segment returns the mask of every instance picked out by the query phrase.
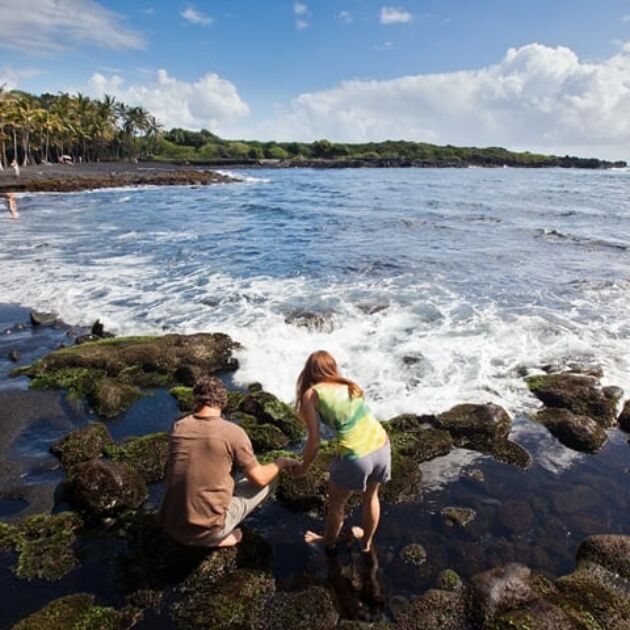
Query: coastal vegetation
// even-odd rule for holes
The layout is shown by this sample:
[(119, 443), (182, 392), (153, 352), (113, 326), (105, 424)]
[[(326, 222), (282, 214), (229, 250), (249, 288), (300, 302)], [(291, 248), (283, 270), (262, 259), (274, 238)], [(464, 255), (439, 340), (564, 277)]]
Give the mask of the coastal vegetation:
[(165, 131), (159, 121), (141, 106), (131, 107), (108, 95), (96, 100), (80, 93), (45, 94), (36, 96), (20, 91), (5, 91), (0, 86), (0, 167), (5, 168), (14, 161), (21, 166), (37, 163), (68, 161), (76, 162), (153, 160), (214, 165), (359, 167), (364, 166), (387, 167), (493, 166), (602, 168), (625, 166), (625, 162), (608, 162), (593, 158), (564, 157), (527, 152), (516, 152), (498, 147), (485, 148), (446, 146), (400, 140), (362, 143), (339, 143), (324, 139), (310, 143), (223, 139), (207, 130), (194, 131), (178, 128)]

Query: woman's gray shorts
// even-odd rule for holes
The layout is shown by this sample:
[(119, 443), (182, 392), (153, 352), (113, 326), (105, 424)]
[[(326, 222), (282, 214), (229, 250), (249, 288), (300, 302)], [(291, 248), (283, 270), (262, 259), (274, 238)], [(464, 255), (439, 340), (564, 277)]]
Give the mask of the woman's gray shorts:
[(366, 490), (367, 483), (385, 483), (391, 479), (391, 452), (389, 439), (383, 446), (369, 454), (357, 459), (352, 459), (336, 457), (331, 464), (330, 475), (330, 483), (350, 491), (361, 492)]

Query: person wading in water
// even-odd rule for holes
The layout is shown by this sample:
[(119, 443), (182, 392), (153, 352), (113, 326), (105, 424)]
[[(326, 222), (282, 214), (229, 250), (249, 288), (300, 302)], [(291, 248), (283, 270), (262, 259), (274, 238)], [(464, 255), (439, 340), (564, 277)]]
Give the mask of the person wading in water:
[(319, 420), (330, 427), (336, 434), (337, 452), (330, 469), (329, 493), (324, 536), (307, 531), (304, 539), (310, 543), (323, 542), (327, 550), (334, 549), (345, 519), (345, 505), (352, 492), (362, 493), (362, 527), (352, 527), (352, 534), (361, 541), (363, 552), (370, 552), (380, 517), (379, 486), (391, 479), (391, 455), (389, 439), (385, 430), (369, 409), (362, 390), (357, 384), (339, 374), (336, 362), (332, 355), (325, 351), (317, 351), (310, 355), (297, 381), (296, 392), (296, 405), (299, 416), (306, 425), (308, 434), (302, 462), (286, 471), (293, 476), (304, 476), (317, 454), (320, 444)]

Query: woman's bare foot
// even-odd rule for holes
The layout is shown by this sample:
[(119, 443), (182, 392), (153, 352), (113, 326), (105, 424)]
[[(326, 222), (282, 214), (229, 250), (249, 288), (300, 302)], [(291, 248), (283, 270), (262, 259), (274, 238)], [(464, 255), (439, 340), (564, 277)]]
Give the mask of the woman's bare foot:
[(230, 547), (238, 545), (241, 541), (243, 537), (242, 530), (238, 528), (231, 532), (228, 536), (215, 545), (213, 547), (219, 548)]
[(363, 544), (364, 532), (363, 528), (358, 526), (352, 526), (351, 529), (352, 534), (357, 541), (361, 544), (361, 548), (364, 553), (369, 553), (371, 550), (371, 543), (367, 546)]
[(305, 532), (304, 537), (305, 542), (309, 544), (319, 544), (323, 543), (323, 536), (312, 531), (310, 530)]

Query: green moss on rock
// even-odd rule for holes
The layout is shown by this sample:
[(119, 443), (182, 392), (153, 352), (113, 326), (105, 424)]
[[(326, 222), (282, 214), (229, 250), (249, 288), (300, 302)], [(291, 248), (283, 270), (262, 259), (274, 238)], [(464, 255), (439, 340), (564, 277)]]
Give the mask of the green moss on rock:
[(451, 569), (444, 569), (438, 576), (436, 584), (438, 589), (449, 591), (458, 591), (463, 589), (464, 585), (462, 580), (458, 573)]
[(17, 552), (17, 561), (12, 570), (19, 579), (31, 580), (37, 578), (48, 581), (54, 581), (63, 577), (79, 565), (72, 547), (78, 530), (83, 526), (82, 519), (74, 513), (69, 512), (53, 515), (40, 514), (25, 518), (14, 525), (3, 527), (0, 531), (4, 530), (3, 549), (14, 548)]
[(53, 600), (39, 610), (19, 622), (14, 626), (14, 630), (125, 630), (132, 627), (141, 618), (141, 611), (132, 607), (128, 607), (119, 611), (113, 608), (94, 605), (94, 596), (86, 593), (78, 593)]
[(193, 392), (193, 388), (184, 386), (174, 386), (168, 392), (176, 399), (178, 406), (181, 411), (193, 411), (195, 404)]
[(417, 543), (412, 543), (407, 545), (400, 551), (399, 555), (403, 562), (415, 566), (420, 566), (426, 562), (427, 558), (427, 553), (424, 547)]
[(141, 395), (140, 389), (134, 385), (125, 384), (111, 378), (102, 378), (94, 384), (94, 386), (88, 396), (88, 398), (95, 412), (99, 415), (108, 418), (114, 417), (120, 414), (130, 407)]
[(26, 368), (24, 373), (33, 377), (31, 384), (32, 389), (66, 389), (71, 397), (84, 398), (92, 391), (94, 386), (105, 374), (104, 370), (87, 367), (68, 366), (52, 370), (41, 370), (34, 368)]
[(447, 526), (451, 526), (465, 527), (475, 519), (477, 515), (474, 509), (452, 506), (448, 506), (441, 510), (440, 514), (444, 522)]
[(112, 444), (112, 438), (104, 424), (96, 422), (72, 432), (51, 445), (50, 451), (59, 458), (64, 467), (69, 468), (75, 465), (93, 458), (98, 457), (102, 454), (106, 446)]
[(105, 447), (105, 453), (114, 461), (129, 465), (138, 472), (146, 483), (156, 483), (165, 477), (168, 459), (169, 438), (167, 433), (160, 432), (131, 438), (120, 444), (110, 444)]
[(259, 626), (269, 630), (287, 630), (291, 628), (299, 628), (311, 630), (332, 630), (336, 628), (339, 616), (329, 591), (321, 586), (313, 586), (304, 590), (295, 592), (276, 592), (268, 601), (263, 613), (263, 619)]
[(213, 627), (218, 630), (232, 630), (236, 628), (253, 629), (260, 627), (261, 616), (268, 600), (275, 593), (275, 581), (268, 573), (243, 568), (227, 574), (223, 579), (188, 593), (184, 598), (171, 606), (171, 613), (177, 627), (189, 629)]

